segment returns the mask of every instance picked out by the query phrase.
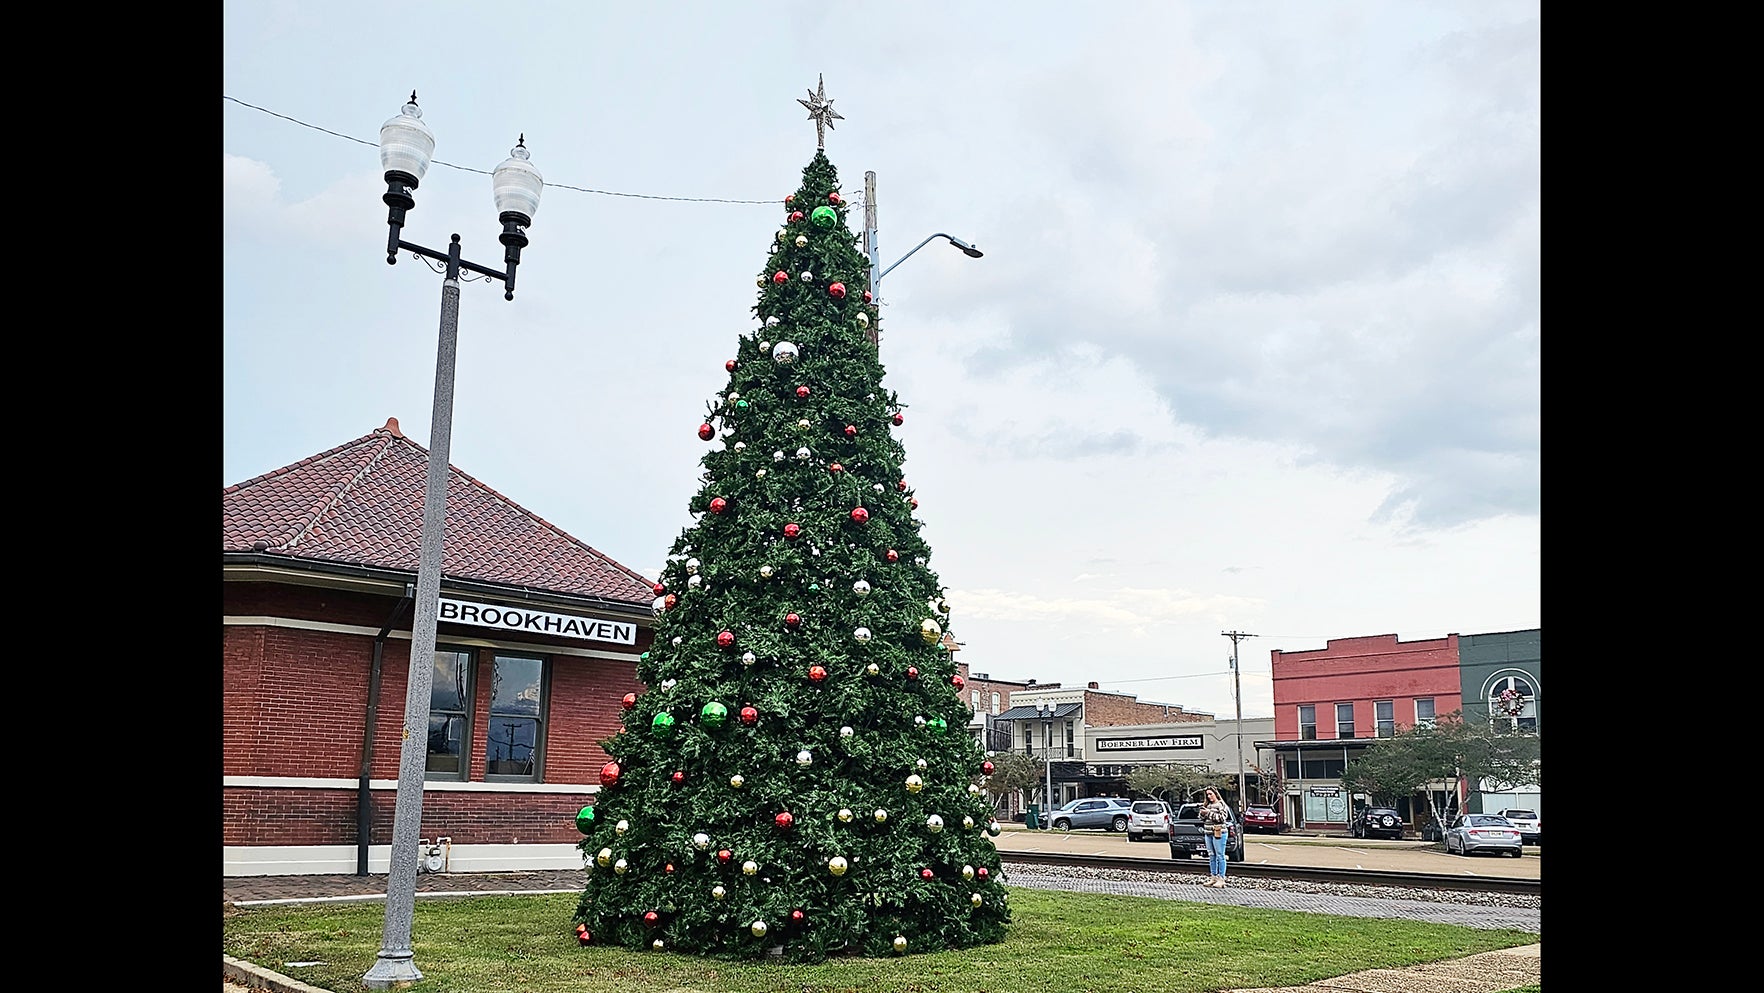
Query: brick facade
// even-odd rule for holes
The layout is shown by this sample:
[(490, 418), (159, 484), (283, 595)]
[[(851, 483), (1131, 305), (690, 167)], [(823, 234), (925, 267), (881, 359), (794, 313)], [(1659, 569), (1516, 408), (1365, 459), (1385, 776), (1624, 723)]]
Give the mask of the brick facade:
[(1083, 693), (1083, 721), (1087, 727), (1110, 727), (1179, 722), (1210, 722), (1215, 718), (1212, 714), (1186, 711), (1182, 706), (1138, 701), (1135, 695), (1101, 691), (1092, 684)]
[(1354, 739), (1375, 737), (1375, 701), (1391, 701), (1396, 730), (1414, 726), (1416, 699), (1433, 699), (1436, 718), (1461, 708), (1458, 635), (1400, 643), (1394, 634), (1328, 640), (1322, 650), (1270, 652), (1276, 739), (1287, 741), (1300, 740), (1299, 707), (1316, 706), (1317, 739), (1336, 739), (1335, 703), (1353, 703)]

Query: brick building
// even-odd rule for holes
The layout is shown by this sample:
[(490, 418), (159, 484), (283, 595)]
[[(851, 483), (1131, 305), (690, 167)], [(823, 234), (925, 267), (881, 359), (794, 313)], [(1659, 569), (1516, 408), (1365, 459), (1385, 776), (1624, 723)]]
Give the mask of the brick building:
[(995, 717), (995, 749), (1019, 752), (1033, 758), (1047, 759), (1051, 765), (1052, 807), (1076, 798), (1101, 795), (1126, 795), (1127, 791), (1118, 771), (1104, 772), (1086, 754), (1087, 731), (1094, 728), (1214, 722), (1212, 713), (1189, 711), (1178, 705), (1140, 701), (1136, 695), (1100, 690), (1098, 682), (1091, 682), (1084, 688), (1066, 688), (1057, 683), (1037, 683), (1030, 679), (1011, 695), (1012, 706)]
[[(225, 875), (388, 872), (429, 453), (402, 435), (395, 419), (366, 436), (223, 490), (223, 847)], [(421, 834), (448, 872), (581, 867), (573, 815), (598, 789), (598, 768), (609, 759), (598, 743), (619, 729), (620, 698), (643, 688), (635, 679), (635, 659), (652, 641), (652, 583), (451, 466)]]

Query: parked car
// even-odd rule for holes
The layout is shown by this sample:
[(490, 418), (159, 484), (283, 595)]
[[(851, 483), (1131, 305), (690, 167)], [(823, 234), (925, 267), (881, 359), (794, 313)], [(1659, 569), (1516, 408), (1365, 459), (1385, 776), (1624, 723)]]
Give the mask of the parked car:
[(1354, 838), (1383, 838), (1402, 839), (1405, 827), (1401, 814), (1392, 807), (1362, 807), (1350, 825), (1350, 832)]
[(1489, 852), (1521, 857), (1523, 853), (1520, 831), (1512, 822), (1498, 815), (1472, 813), (1459, 816), (1444, 834), (1446, 852), (1468, 856), (1480, 852)]
[(1132, 802), (1124, 798), (1107, 798), (1099, 797), (1073, 800), (1051, 812), (1048, 817), (1048, 822), (1053, 829), (1062, 830), (1097, 828), (1118, 832), (1126, 831)]
[(1168, 839), (1172, 820), (1172, 814), (1169, 805), (1163, 801), (1151, 800), (1139, 800), (1132, 803), (1126, 832), (1129, 841), (1134, 842), (1154, 836)]
[[(1200, 812), (1201, 803), (1184, 803), (1178, 807), (1172, 819), (1169, 843), (1172, 858), (1206, 857), (1207, 852), (1203, 835), (1203, 823)], [(1244, 861), (1243, 824), (1240, 816), (1235, 811), (1229, 826), (1226, 853), (1228, 862), (1240, 862)]]
[(1280, 833), (1283, 829), (1278, 812), (1270, 806), (1246, 806), (1243, 815), (1243, 821), (1246, 831), (1262, 833)]
[(1523, 843), (1541, 845), (1541, 820), (1536, 810), (1515, 808), (1508, 808), (1496, 812), (1498, 816), (1502, 816), (1509, 820), (1519, 829)]

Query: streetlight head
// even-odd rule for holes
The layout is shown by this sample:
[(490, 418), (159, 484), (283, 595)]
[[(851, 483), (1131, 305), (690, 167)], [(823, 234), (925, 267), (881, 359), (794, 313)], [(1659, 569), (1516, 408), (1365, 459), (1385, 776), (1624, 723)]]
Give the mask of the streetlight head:
[(529, 163), (530, 154), (524, 146), (523, 133), (509, 157), (493, 171), (493, 194), (496, 207), (505, 224), (511, 219), (506, 215), (515, 214), (521, 227), (530, 226), (536, 213), (543, 187), (542, 175)]
[(944, 237), (948, 239), (950, 243), (961, 250), (970, 257), (979, 258), (983, 256), (983, 252), (974, 246), (962, 240), (946, 234)]
[(411, 99), (402, 107), (398, 115), (386, 122), (380, 130), (380, 155), (385, 177), (389, 184), (396, 180), (411, 188), (417, 187), (429, 166), (435, 143), (434, 135), (421, 120), (422, 112), (416, 103), (414, 90)]

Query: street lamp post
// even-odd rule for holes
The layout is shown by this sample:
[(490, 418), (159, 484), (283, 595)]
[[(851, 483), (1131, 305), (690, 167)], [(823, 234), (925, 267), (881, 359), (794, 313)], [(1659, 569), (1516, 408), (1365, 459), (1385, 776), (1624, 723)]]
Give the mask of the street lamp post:
[(492, 270), (461, 258), (460, 235), (453, 234), (447, 251), (439, 252), (401, 239), (406, 212), (414, 208), (413, 190), (417, 188), (431, 160), (435, 138), (422, 121), (414, 90), (409, 101), (380, 131), (381, 160), (388, 191), (381, 198), (388, 208), (387, 264), (395, 264), (400, 249), (445, 263), (422, 535), (382, 945), (375, 962), (361, 980), (368, 989), (389, 989), (420, 981), (411, 942), (437, 624), (442, 569), (461, 269), (504, 282), (506, 300), (512, 300), (515, 275), (543, 186), (541, 174), (529, 164), (523, 138), (493, 173), (493, 193), (502, 229), (499, 240), (505, 247), (505, 271)]
[[(867, 171), (865, 175), (865, 217), (864, 248), (870, 264), (869, 277), (869, 291), (871, 299), (879, 304), (881, 278), (935, 238), (943, 237), (970, 257), (977, 258), (983, 257), (983, 252), (971, 244), (947, 234), (934, 233), (886, 268), (881, 268), (876, 220), (876, 177), (874, 171)], [(878, 329), (872, 325), (866, 332), (873, 345), (878, 342)]]

